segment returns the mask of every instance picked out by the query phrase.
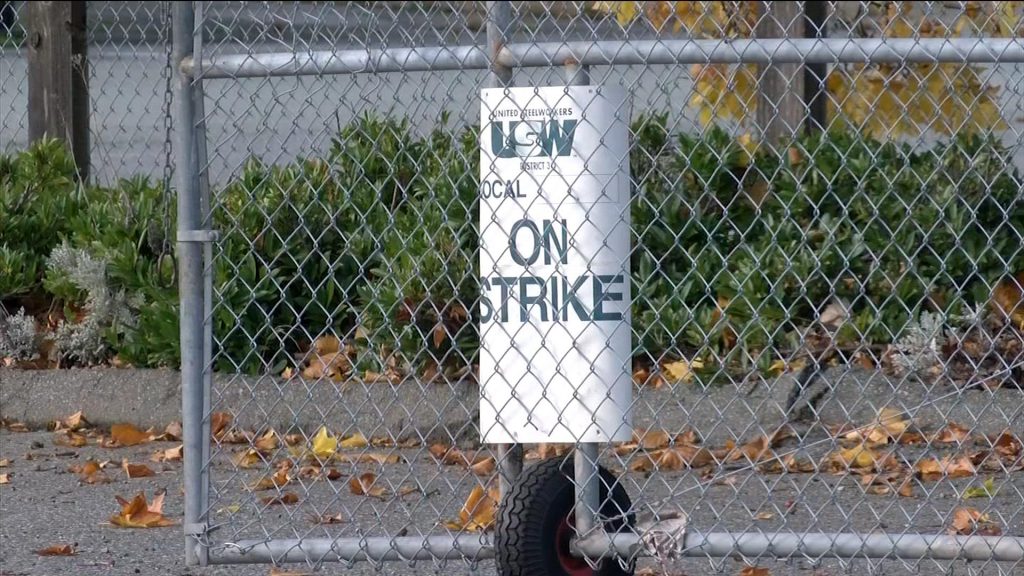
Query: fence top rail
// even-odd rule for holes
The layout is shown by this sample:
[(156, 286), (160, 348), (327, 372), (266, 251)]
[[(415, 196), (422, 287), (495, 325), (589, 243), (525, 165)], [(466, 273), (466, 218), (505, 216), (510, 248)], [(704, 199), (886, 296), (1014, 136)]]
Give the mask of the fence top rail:
[[(499, 65), (511, 67), (534, 67), (559, 66), (571, 63), (594, 65), (777, 63), (933, 63), (947, 62), (1010, 63), (1024, 62), (1024, 40), (1012, 38), (925, 38), (919, 39), (829, 38), (825, 39), (766, 39), (602, 41), (511, 43), (501, 48), (497, 56)], [(410, 47), (358, 50), (322, 50), (318, 51), (232, 54), (204, 57), (198, 64), (188, 56), (181, 63), (181, 70), (187, 75), (206, 78), (227, 78), (482, 69), (489, 66), (486, 50), (479, 46), (468, 45), (448, 47)]]

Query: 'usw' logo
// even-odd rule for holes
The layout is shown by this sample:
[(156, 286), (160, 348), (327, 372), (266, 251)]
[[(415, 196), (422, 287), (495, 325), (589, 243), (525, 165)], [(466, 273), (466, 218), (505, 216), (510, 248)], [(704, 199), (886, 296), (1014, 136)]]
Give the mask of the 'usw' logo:
[(574, 133), (578, 120), (573, 119), (563, 120), (539, 120), (496, 122), (491, 123), (491, 151), (498, 158), (530, 157), (545, 156), (552, 157), (569, 155), (572, 148)]

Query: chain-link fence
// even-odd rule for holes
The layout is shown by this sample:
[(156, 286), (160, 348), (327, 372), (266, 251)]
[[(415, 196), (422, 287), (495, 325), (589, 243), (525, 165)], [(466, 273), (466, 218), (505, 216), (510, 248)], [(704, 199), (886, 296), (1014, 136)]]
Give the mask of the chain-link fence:
[(176, 106), (181, 279), (187, 554), (199, 563), (399, 561), (390, 570), (453, 573), (496, 566), (501, 574), (776, 574), (1017, 573), (1024, 568), (1024, 329), (1019, 65), (1024, 59), (1018, 3), (788, 2), (216, 3), (176, 5), (175, 62), (181, 61)]
[[(89, 155), (92, 181), (104, 185), (115, 185), (119, 179), (143, 175), (159, 181), (170, 177), (171, 131), (170, 2), (86, 2), (86, 29), (88, 65)], [(0, 76), (0, 132), (0, 152), (10, 155), (29, 147), (29, 112), (28, 63), (29, 19), (27, 2), (4, 2), (5, 17), (0, 25), (0, 61), (3, 67)]]

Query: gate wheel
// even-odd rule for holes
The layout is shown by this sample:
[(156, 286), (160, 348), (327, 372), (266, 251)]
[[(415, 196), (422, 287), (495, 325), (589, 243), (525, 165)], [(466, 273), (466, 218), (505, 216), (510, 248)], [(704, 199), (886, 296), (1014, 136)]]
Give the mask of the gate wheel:
[[(624, 571), (617, 559), (605, 559), (597, 570), (590, 568), (585, 559), (570, 555), (569, 544), (575, 533), (573, 528), (575, 497), (575, 487), (572, 481), (574, 459), (570, 457), (545, 460), (524, 469), (502, 500), (496, 524), (495, 549), (498, 571), (501, 576), (630, 576), (634, 567)], [(608, 470), (600, 466), (600, 520), (607, 532), (629, 531), (634, 522), (634, 515), (630, 512), (631, 502), (624, 488)], [(611, 498), (607, 496), (611, 487)]]

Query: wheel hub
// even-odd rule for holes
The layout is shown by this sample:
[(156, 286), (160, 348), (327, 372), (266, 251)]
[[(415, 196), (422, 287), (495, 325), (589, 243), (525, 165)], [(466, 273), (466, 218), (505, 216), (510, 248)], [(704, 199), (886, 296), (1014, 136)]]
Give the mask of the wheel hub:
[(559, 562), (563, 570), (570, 576), (592, 576), (596, 573), (590, 566), (584, 558), (576, 557), (571, 554), (571, 543), (572, 539), (575, 534), (574, 523), (574, 514), (570, 515), (562, 519), (558, 526), (556, 533), (556, 550)]

